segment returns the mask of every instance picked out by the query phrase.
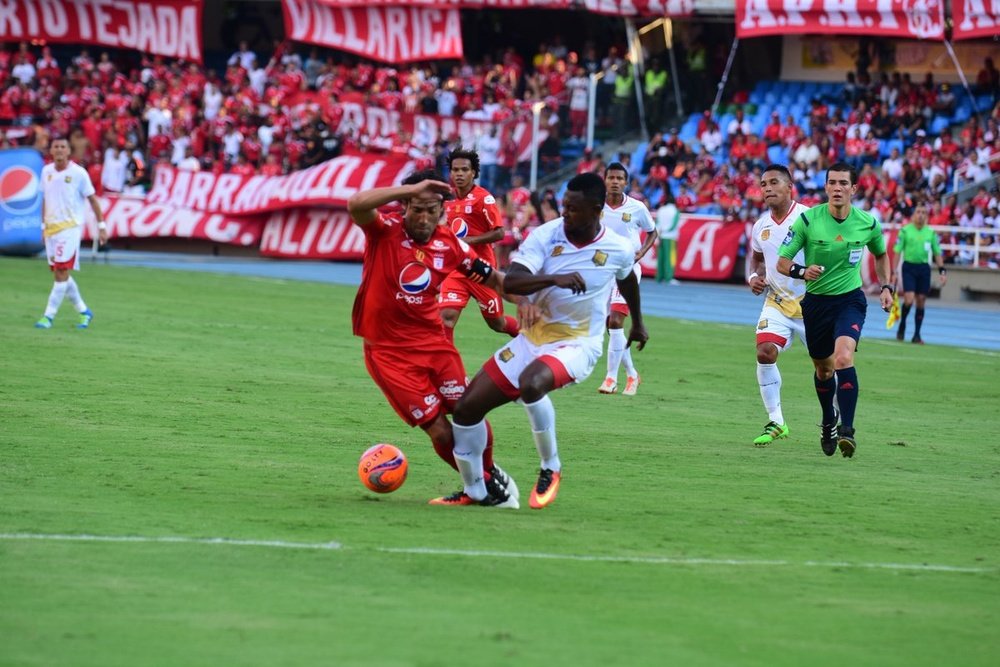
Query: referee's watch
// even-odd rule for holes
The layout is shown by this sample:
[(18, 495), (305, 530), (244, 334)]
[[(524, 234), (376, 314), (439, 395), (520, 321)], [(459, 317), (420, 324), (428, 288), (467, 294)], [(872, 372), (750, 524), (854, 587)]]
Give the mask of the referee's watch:
[(889, 289), (891, 295), (895, 296), (895, 288), (893, 285), (889, 284), (885, 284), (881, 285), (881, 290), (883, 290)]

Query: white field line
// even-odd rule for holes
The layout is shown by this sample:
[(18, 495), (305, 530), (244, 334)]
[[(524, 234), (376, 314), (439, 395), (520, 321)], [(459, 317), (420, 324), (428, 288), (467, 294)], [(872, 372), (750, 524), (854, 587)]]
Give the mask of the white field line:
[[(955, 573), (990, 573), (998, 571), (996, 567), (973, 567), (926, 563), (875, 563), (840, 561), (793, 561), (781, 559), (738, 559), (714, 558), (554, 554), (539, 552), (515, 552), (418, 547), (373, 547), (374, 551), (393, 554), (440, 556), (456, 556), (474, 558), (494, 558), (611, 563), (626, 563), (656, 565), (728, 567), (772, 567), (844, 568)], [(316, 543), (291, 542), (276, 540), (247, 540), (223, 538), (198, 538), (178, 536), (117, 536), (17, 533), (0, 533), (0, 541), (28, 540), (115, 543), (154, 543), (235, 546), (332, 551), (352, 549), (335, 541)]]

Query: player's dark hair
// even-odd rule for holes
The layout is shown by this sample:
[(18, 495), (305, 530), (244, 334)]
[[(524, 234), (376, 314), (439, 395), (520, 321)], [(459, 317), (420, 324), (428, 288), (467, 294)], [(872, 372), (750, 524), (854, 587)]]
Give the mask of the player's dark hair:
[(615, 161), (607, 165), (604, 171), (604, 176), (607, 176), (608, 172), (613, 171), (622, 171), (625, 175), (625, 180), (628, 181), (629, 179), (629, 172), (627, 168), (620, 162)]
[(606, 187), (603, 179), (599, 175), (589, 172), (574, 177), (567, 183), (567, 190), (581, 193), (588, 202), (599, 207), (603, 207), (606, 197)]
[(450, 170), (455, 159), (469, 159), (475, 177), (478, 178), (480, 173), (480, 162), (478, 154), (475, 150), (458, 148), (451, 151), (447, 158), (447, 163)]
[(858, 173), (856, 168), (844, 162), (837, 162), (828, 168), (826, 178), (828, 182), (830, 172), (848, 172), (851, 185), (855, 185), (857, 183)]
[(790, 172), (786, 166), (779, 164), (771, 164), (764, 168), (762, 174), (772, 171), (780, 173), (791, 183), (793, 180)]
[(435, 169), (422, 169), (413, 172), (403, 179), (401, 183), (403, 185), (410, 185), (419, 183), (425, 180), (433, 180), (444, 181), (444, 178), (440, 172)]

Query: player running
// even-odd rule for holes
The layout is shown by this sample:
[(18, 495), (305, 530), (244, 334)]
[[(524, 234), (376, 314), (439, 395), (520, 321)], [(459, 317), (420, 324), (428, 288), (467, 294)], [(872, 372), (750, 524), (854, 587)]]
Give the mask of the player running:
[[(604, 225), (632, 242), (634, 253), (633, 269), (637, 282), (641, 279), (641, 268), (638, 263), (654, 244), (657, 238), (656, 228), (649, 211), (643, 203), (625, 194), (629, 182), (627, 168), (619, 162), (612, 162), (605, 170), (604, 180), (607, 192), (606, 199), (600, 220)], [(607, 352), (607, 376), (598, 391), (603, 394), (612, 394), (616, 392), (619, 367), (624, 363), (626, 374), (626, 384), (622, 394), (630, 396), (635, 395), (641, 379), (634, 365), (624, 332), (624, 321), (631, 311), (617, 287), (613, 285), (610, 300), (610, 312), (607, 325), (609, 336)], [(646, 232), (645, 240), (641, 240), (641, 230)]]
[[(504, 231), (500, 210), (494, 196), (484, 188), (474, 183), (480, 172), (479, 154), (471, 150), (455, 149), (448, 156), (451, 181), (457, 198), (445, 204), (446, 218), (452, 231), (466, 242), (483, 262), (495, 267), (497, 263), (492, 244), (503, 239)], [(518, 334), (518, 323), (516, 318), (504, 315), (502, 301), (498, 292), (483, 284), (469, 279), (460, 272), (454, 272), (445, 279), (440, 288), (439, 312), (449, 341), (454, 339), (454, 328), (470, 297), (478, 303), (482, 316), (489, 327), (495, 331), (505, 333), (512, 337)]]
[[(805, 344), (805, 331), (802, 317), (801, 300), (805, 293), (805, 282), (780, 274), (777, 270), (778, 252), (792, 222), (809, 208), (792, 200), (792, 178), (787, 168), (773, 163), (766, 168), (761, 178), (761, 187), (768, 210), (755, 223), (752, 229), (749, 285), (754, 295), (767, 293), (758, 322), (756, 338), (757, 376), (761, 396), (769, 419), (762, 432), (753, 442), (755, 446), (766, 446), (775, 440), (787, 437), (790, 433), (782, 413), (780, 392), (782, 380), (777, 364), (778, 354), (791, 346), (796, 333)], [(804, 254), (800, 251), (794, 259), (798, 263), (804, 263)]]
[[(419, 171), (406, 178), (401, 186), (374, 189), (354, 194), (347, 203), (352, 220), (364, 230), (366, 245), (363, 260), (363, 274), (352, 312), (353, 333), (362, 338), (366, 368), (398, 415), (411, 426), (420, 426), (428, 435), (438, 456), (458, 471), (451, 424), (446, 417), (466, 389), (467, 376), (460, 356), (445, 334), (438, 312), (437, 298), (440, 285), (452, 271), (460, 271), (471, 280), (501, 289), (503, 275), (479, 258), (441, 222), (445, 195), (452, 191), (436, 171)], [(492, 448), (488, 442), (477, 473), (485, 480), (484, 492), (476, 498), (478, 504), (497, 507), (518, 508), (518, 487), (492, 460)], [(402, 214), (382, 215), (377, 209), (399, 199), (403, 204)], [(457, 495), (430, 500), (430, 504), (447, 505), (472, 504)]]
[(588, 172), (570, 179), (563, 203), (563, 216), (537, 228), (521, 245), (503, 283), (507, 293), (528, 295), (539, 311), (537, 321), (524, 326), (519, 335), (493, 355), (474, 378), (453, 412), (455, 449), (467, 496), (473, 499), (488, 497), (489, 487), (481, 475), (480, 458), (489, 445), (489, 432), (485, 418), (488, 412), (511, 401), (520, 400), (524, 405), (541, 462), (540, 474), (530, 496), (530, 507), (541, 510), (555, 499), (561, 480), (561, 464), (557, 446), (554, 408), (548, 392), (587, 379), (600, 357), (610, 294), (615, 281), (633, 314), (629, 342), (636, 342), (641, 350), (648, 338), (641, 316), (638, 282), (633, 271), (634, 250), (631, 242), (601, 225), (601, 211), (606, 189), (600, 176)]

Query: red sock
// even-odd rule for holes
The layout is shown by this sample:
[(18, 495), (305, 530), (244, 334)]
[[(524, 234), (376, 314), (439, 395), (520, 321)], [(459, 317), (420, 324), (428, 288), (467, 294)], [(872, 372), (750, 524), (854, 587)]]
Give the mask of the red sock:
[(454, 442), (445, 443), (434, 440), (432, 440), (432, 444), (438, 456), (452, 467), (455, 471), (459, 471), (453, 454)]
[(509, 315), (504, 317), (504, 327), (503, 331), (512, 337), (516, 337), (519, 333), (519, 329), (517, 319)]
[(447, 340), (454, 345), (454, 328), (452, 327), (444, 326), (444, 329)]

